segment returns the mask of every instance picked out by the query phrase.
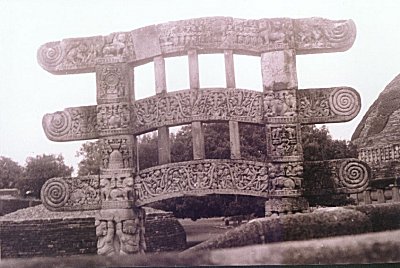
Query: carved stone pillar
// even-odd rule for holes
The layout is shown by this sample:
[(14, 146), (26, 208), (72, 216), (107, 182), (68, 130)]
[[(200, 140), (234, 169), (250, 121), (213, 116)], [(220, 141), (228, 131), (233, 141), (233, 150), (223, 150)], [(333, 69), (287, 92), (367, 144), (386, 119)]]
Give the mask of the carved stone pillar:
[(101, 209), (96, 218), (96, 234), (98, 238), (98, 254), (103, 255), (140, 253), (145, 251), (144, 232), (144, 209), (135, 208), (134, 181), (136, 169), (136, 158), (135, 154), (136, 142), (132, 134), (132, 112), (131, 103), (134, 95), (133, 88), (133, 69), (129, 69), (127, 64), (96, 65), (97, 91), (97, 124), (99, 132), (102, 157), (100, 183)]
[(261, 59), (264, 99), (264, 120), (266, 124), (267, 152), (268, 161), (272, 163), (270, 168), (277, 171), (271, 173), (275, 175), (270, 178), (271, 184), (270, 194), (271, 198), (266, 202), (266, 216), (276, 213), (291, 213), (297, 211), (308, 210), (308, 203), (302, 196), (302, 186), (303, 156), (301, 142), (300, 121), (299, 123), (296, 103), (298, 86), (296, 73), (295, 50), (281, 50), (261, 54)]

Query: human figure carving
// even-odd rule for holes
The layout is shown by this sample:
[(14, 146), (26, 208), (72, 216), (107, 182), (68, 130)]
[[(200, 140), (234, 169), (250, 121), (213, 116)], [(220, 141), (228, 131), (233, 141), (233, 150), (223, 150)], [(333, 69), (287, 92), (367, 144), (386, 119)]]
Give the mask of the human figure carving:
[(128, 220), (120, 221), (116, 223), (116, 235), (118, 236), (120, 243), (120, 255), (126, 255), (140, 252), (139, 244), (140, 246), (140, 219), (136, 218), (138, 219), (132, 220)]
[(95, 221), (96, 231), (96, 236), (98, 237), (97, 246), (98, 251), (97, 251), (99, 255), (112, 255), (115, 253), (114, 242), (114, 234), (115, 232), (114, 225), (113, 221), (109, 220), (110, 221), (103, 221), (97, 220)]

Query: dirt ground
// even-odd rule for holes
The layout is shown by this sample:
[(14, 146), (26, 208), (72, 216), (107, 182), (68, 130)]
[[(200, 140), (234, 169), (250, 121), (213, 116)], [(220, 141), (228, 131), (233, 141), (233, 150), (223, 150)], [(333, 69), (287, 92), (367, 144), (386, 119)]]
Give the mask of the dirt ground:
[(200, 219), (193, 221), (190, 219), (179, 219), (179, 221), (185, 229), (187, 237), (187, 244), (189, 248), (212, 237), (216, 235), (222, 234), (236, 226), (231, 225), (226, 227), (222, 217), (217, 217), (219, 218), (214, 218)]

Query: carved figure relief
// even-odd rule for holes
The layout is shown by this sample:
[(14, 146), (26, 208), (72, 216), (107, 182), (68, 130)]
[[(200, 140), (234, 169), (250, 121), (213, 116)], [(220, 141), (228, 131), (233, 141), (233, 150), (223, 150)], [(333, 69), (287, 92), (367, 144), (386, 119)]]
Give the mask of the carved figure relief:
[(105, 104), (97, 106), (97, 122), (98, 130), (101, 135), (116, 134), (121, 134), (127, 132), (129, 133), (130, 121), (130, 105), (127, 103), (116, 103), (114, 104)]
[(207, 193), (226, 191), (233, 193), (246, 193), (261, 196), (272, 196), (299, 195), (299, 190), (301, 186), (302, 167), (301, 163), (278, 163), (274, 164), (270, 163), (266, 164), (257, 162), (238, 160), (199, 160), (187, 162), (165, 165), (147, 169), (140, 171), (135, 180), (135, 189), (139, 204), (144, 204), (175, 193), (181, 193), (197, 191)]
[(102, 162), (101, 169), (128, 169), (133, 167), (133, 159), (134, 157), (132, 147), (133, 149), (132, 142), (132, 137), (122, 137), (118, 138), (117, 137), (113, 138), (105, 138), (101, 139)]
[(43, 186), (41, 192), (41, 199), (43, 204), (50, 210), (77, 210), (100, 209), (100, 203), (99, 176), (94, 175), (85, 176), (70, 178), (53, 178), (48, 180)]
[[(197, 49), (205, 51), (208, 49), (219, 50), (233, 49), (251, 55), (272, 51), (288, 49), (296, 49), (298, 54), (343, 51), (351, 47), (355, 39), (356, 32), (354, 23), (350, 20), (329, 20), (320, 18), (298, 19), (279, 18), (273, 19), (248, 20), (225, 17), (207, 17), (166, 23), (138, 29), (130, 32), (123, 32), (113, 33), (107, 36), (98, 36), (82, 38), (65, 39), (61, 41), (48, 43), (41, 46), (38, 52), (38, 61), (43, 68), (53, 73), (78, 72), (93, 72), (96, 64), (127, 62), (131, 63), (142, 60), (150, 60), (161, 53), (165, 56), (179, 54), (190, 49)], [(133, 43), (149, 42), (149, 51), (137, 57)], [(154, 36), (150, 41), (147, 36)], [(150, 49), (151, 45), (158, 49)]]
[(114, 174), (110, 175), (101, 175), (100, 183), (101, 193), (101, 199), (104, 201), (123, 201), (134, 200), (134, 195), (133, 190), (134, 182), (132, 174)]
[(128, 78), (128, 74), (124, 67), (120, 65), (112, 65), (100, 65), (96, 67), (97, 81), (97, 97), (98, 103), (102, 103), (107, 102), (129, 101), (129, 89), (126, 80)]
[(344, 50), (349, 48), (353, 44), (356, 34), (354, 22), (350, 20), (332, 21), (320, 18), (312, 18), (310, 19), (299, 19), (294, 21), (296, 48), (300, 50), (300, 51), (310, 49), (325, 49), (342, 47)]
[(361, 102), (359, 94), (354, 89), (347, 87), (338, 87), (334, 88), (312, 89), (298, 90), (298, 110), (300, 122), (309, 124), (311, 123), (342, 122), (352, 120), (358, 113), (361, 106)]
[(120, 250), (119, 255), (125, 255), (139, 253), (144, 253), (146, 248), (144, 236), (144, 220), (145, 222), (144, 215), (144, 210), (142, 214), (141, 212), (135, 219), (130, 219), (119, 222), (116, 223), (116, 235), (118, 236), (120, 243)]
[(255, 51), (271, 49), (282, 49), (288, 47), (293, 43), (292, 36), (293, 27), (291, 19), (273, 19), (251, 20), (244, 20), (229, 18), (218, 17), (214, 18), (203, 18), (169, 23), (158, 25), (160, 33), (159, 40), (162, 51), (165, 53), (173, 52), (180, 48), (213, 47), (220, 47), (242, 49), (246, 49)]
[(270, 144), (271, 144), (269, 152), (270, 156), (275, 157), (296, 156), (302, 154), (301, 148), (298, 142), (298, 130), (296, 125), (281, 125), (277, 126), (270, 126), (269, 129)]
[(261, 93), (247, 90), (229, 89), (202, 89), (200, 90), (189, 90), (174, 92), (164, 95), (160, 95), (136, 101), (133, 116), (135, 116), (135, 131), (140, 133), (141, 129), (150, 129), (158, 126), (172, 124), (187, 122), (194, 120), (224, 120), (235, 119), (252, 122), (261, 122), (262, 116), (261, 97)]
[(115, 234), (115, 229), (113, 221), (110, 220), (106, 221), (102, 220), (102, 221), (96, 219), (95, 224), (96, 228), (97, 244), (97, 251), (98, 255), (103, 255), (108, 256), (116, 254), (114, 246)]
[(285, 91), (273, 91), (265, 93), (264, 98), (264, 117), (275, 117), (279, 116), (288, 117), (292, 117), (296, 115), (296, 95), (295, 91), (283, 90)]
[(89, 68), (92, 72), (96, 64), (113, 63), (122, 62), (135, 59), (135, 51), (134, 53), (132, 38), (129, 33), (123, 33), (113, 33), (107, 36), (99, 36), (84, 38), (65, 39), (60, 42), (53, 42), (43, 45), (38, 52), (38, 61), (45, 69), (49, 67), (55, 72), (64, 70), (65, 71), (70, 70), (74, 73), (74, 70), (80, 70), (83, 72), (87, 72)]
[[(96, 235), (98, 238), (97, 246), (99, 255), (122, 255), (139, 253), (143, 253), (146, 249), (146, 245), (144, 236), (145, 212), (143, 209), (139, 209), (115, 209), (113, 213), (107, 212), (100, 213), (95, 222), (96, 230)], [(101, 216), (107, 214), (103, 217)]]
[(68, 108), (63, 111), (50, 114), (46, 114), (43, 118), (42, 122), (45, 133), (48, 138), (53, 141), (74, 140), (90, 139), (98, 137), (97, 130), (97, 121), (96, 106), (87, 106), (85, 107)]

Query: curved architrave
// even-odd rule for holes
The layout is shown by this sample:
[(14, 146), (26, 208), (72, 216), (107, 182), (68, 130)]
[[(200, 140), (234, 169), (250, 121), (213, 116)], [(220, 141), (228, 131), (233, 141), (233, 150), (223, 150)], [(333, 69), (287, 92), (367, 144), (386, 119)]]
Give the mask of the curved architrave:
[[(203, 190), (182, 192), (178, 192), (166, 194), (161, 195), (146, 199), (142, 200), (137, 200), (135, 204), (136, 206), (141, 207), (155, 202), (160, 201), (166, 200), (174, 198), (186, 197), (190, 196), (191, 197), (196, 197), (215, 194), (228, 195), (241, 195), (248, 196), (263, 197), (267, 198), (271, 197), (269, 194), (265, 193), (265, 194), (257, 192), (236, 190), (237, 191), (226, 189), (227, 190), (220, 189), (217, 189), (213, 190)], [(300, 195), (295, 195), (296, 197)]]
[(59, 41), (46, 43), (39, 48), (37, 55), (39, 64), (46, 70), (55, 74), (62, 74), (94, 72), (95, 65), (126, 62), (137, 66), (151, 61), (157, 56), (170, 57), (187, 54), (188, 50), (197, 50), (200, 54), (209, 53), (217, 53), (230, 50), (237, 54), (256, 55), (270, 51), (293, 49), (299, 54), (335, 52), (348, 50), (354, 42), (356, 34), (356, 28), (354, 22), (350, 20), (331, 20), (320, 18), (297, 19), (281, 18), (250, 20), (239, 19), (228, 17), (206, 17), (153, 25), (127, 32), (118, 32), (105, 36), (66, 39)]
[(304, 162), (304, 176), (305, 178), (304, 183), (305, 195), (315, 196), (328, 194), (350, 194), (363, 192), (368, 186), (368, 184), (371, 179), (371, 169), (368, 164), (360, 160), (353, 158), (349, 158), (345, 159), (341, 159), (321, 161), (308, 161)]
[(146, 169), (139, 172), (135, 178), (136, 205), (142, 205), (165, 199), (187, 195), (226, 194), (239, 194), (266, 197), (296, 197), (302, 195), (301, 184), (301, 178), (303, 170), (301, 162), (277, 163), (269, 163), (243, 160), (221, 159), (205, 159), (177, 163), (167, 164)]
[[(47, 114), (43, 118), (43, 126), (46, 136), (53, 141), (64, 141), (94, 139), (109, 135), (111, 130), (113, 134), (130, 134), (137, 135), (151, 131), (163, 126), (175, 126), (190, 123), (194, 121), (210, 122), (215, 121), (227, 121), (231, 120), (239, 122), (259, 124), (278, 123), (296, 123), (296, 119), (302, 124), (328, 123), (349, 121), (357, 115), (361, 106), (361, 100), (358, 92), (349, 87), (335, 87), (331, 88), (307, 89), (299, 90), (295, 101), (288, 99), (289, 94), (284, 91), (265, 94), (254, 90), (226, 88), (211, 88), (196, 90), (189, 89), (160, 94), (135, 101), (133, 105), (120, 105), (123, 109), (104, 110), (104, 113), (98, 114), (99, 109), (95, 106), (68, 108), (63, 111)], [(109, 126), (109, 112), (113, 112), (113, 124), (118, 123), (116, 127), (110, 130), (104, 131), (104, 125)], [(132, 122), (124, 125), (124, 118), (131, 118)], [(293, 116), (295, 109), (299, 112), (298, 120)]]
[(297, 101), (299, 120), (301, 124), (316, 124), (325, 123), (346, 122), (352, 120), (357, 116), (361, 108), (361, 98), (358, 92), (354, 89), (350, 87), (331, 87), (333, 88), (302, 89), (297, 92)]
[(135, 101), (133, 111), (133, 133), (136, 134), (147, 132), (162, 126), (171, 126), (191, 123), (194, 121), (226, 121), (233, 120), (239, 122), (263, 124), (263, 93), (251, 90), (239, 89), (213, 88), (197, 90), (184, 90), (161, 94), (147, 98)]

